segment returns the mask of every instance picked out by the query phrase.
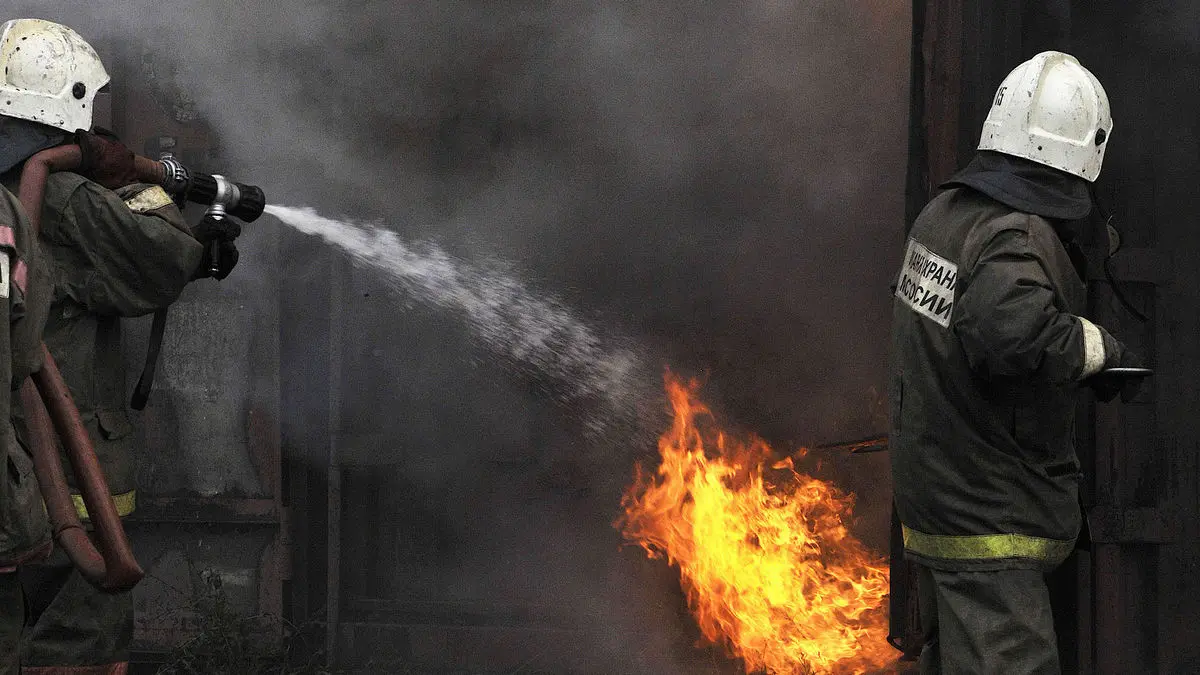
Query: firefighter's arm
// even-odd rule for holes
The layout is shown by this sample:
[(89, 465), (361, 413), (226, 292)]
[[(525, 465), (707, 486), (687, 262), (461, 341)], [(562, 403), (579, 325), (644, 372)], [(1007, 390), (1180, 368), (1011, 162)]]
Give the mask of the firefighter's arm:
[(1027, 232), (1021, 229), (1008, 229), (994, 236), (983, 248), (955, 308), (954, 328), (971, 368), (985, 378), (1027, 378), (1058, 384), (1080, 381), (1103, 369), (1106, 361), (1106, 343), (1118, 344), (1107, 332), (1084, 318), (1060, 311), (1054, 306), (1055, 293), (1045, 269), (1045, 261), (1033, 245)]
[(72, 273), (75, 282), (72, 295), (90, 310), (98, 313), (125, 316), (140, 316), (168, 306), (176, 300), (197, 269), (202, 255), (202, 246), (190, 233), (179, 209), (160, 187), (142, 184), (129, 185), (115, 192), (91, 182), (83, 182), (72, 196), (66, 217), (72, 236), (79, 238), (74, 247), (84, 263), (83, 277)]

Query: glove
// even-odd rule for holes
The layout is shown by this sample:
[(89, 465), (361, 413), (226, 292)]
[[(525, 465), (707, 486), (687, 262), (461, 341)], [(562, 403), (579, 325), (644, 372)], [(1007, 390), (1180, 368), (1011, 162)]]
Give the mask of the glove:
[[(1092, 388), (1098, 400), (1102, 402), (1110, 402), (1119, 394), (1123, 403), (1128, 403), (1137, 397), (1146, 378), (1115, 375), (1107, 375), (1102, 371), (1088, 378), (1085, 383)], [(1101, 327), (1102, 336), (1105, 352), (1104, 369), (1115, 368), (1139, 368), (1144, 366), (1141, 358), (1134, 352), (1126, 348), (1109, 333)]]
[(128, 148), (110, 131), (97, 127), (92, 133), (82, 130), (76, 131), (76, 141), (81, 149), (82, 162), (78, 170), (79, 174), (109, 189), (114, 190), (139, 181), (135, 168), (134, 153)]
[(221, 280), (228, 276), (237, 263), (239, 254), (234, 241), (241, 233), (241, 225), (228, 217), (219, 219), (206, 215), (192, 230), (193, 235), (203, 246), (204, 251), (199, 265), (192, 278), (196, 279), (212, 277)]

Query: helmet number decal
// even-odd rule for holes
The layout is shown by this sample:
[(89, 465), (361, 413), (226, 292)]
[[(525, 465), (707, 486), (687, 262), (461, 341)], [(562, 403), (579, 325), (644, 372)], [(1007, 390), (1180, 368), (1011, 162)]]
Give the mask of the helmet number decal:
[(998, 90), (994, 101), (994, 105), (997, 106), (1002, 105), (1007, 87), (1002, 85)]

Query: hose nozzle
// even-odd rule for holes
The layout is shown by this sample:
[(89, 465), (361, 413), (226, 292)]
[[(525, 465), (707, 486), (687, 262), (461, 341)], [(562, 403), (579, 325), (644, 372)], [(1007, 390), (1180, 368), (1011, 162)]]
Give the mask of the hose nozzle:
[(211, 213), (231, 216), (246, 222), (252, 222), (262, 215), (266, 204), (264, 192), (256, 186), (234, 182), (221, 175), (212, 175), (190, 171), (169, 153), (156, 162), (159, 166), (156, 173), (162, 177), (157, 182), (171, 195), (182, 195), (187, 201), (211, 207)]
[[(220, 220), (230, 216), (246, 222), (252, 222), (262, 215), (266, 205), (264, 193), (259, 187), (235, 182), (220, 175), (212, 175), (190, 171), (170, 153), (166, 153), (157, 161), (139, 156), (135, 157), (135, 166), (140, 178), (146, 182), (157, 184), (178, 200), (184, 200), (208, 206), (207, 216)], [(216, 277), (220, 267), (220, 242), (214, 240), (210, 244), (209, 273)]]

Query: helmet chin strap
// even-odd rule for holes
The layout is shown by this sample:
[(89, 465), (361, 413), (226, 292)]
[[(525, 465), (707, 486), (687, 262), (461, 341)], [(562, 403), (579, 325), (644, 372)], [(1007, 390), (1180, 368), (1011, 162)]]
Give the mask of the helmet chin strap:
[(1109, 282), (1115, 296), (1125, 309), (1142, 323), (1148, 322), (1148, 317), (1131, 304), (1123, 292), (1121, 286), (1112, 272), (1111, 263), (1112, 258), (1119, 250), (1121, 246), (1121, 240), (1120, 233), (1113, 224), (1114, 217), (1103, 205), (1098, 196), (1094, 183), (1089, 183), (1093, 204), (1104, 222), (1106, 235), (1108, 239), (1108, 249), (1103, 264), (1106, 278)]

